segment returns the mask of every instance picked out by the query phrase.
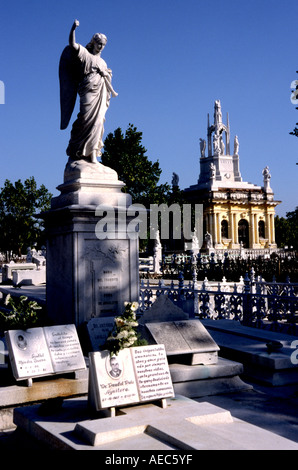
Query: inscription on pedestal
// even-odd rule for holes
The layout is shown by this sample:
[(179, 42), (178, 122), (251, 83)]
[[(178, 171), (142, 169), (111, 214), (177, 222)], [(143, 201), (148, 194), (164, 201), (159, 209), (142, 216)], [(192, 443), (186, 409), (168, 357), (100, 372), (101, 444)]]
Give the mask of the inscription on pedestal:
[(85, 277), (87, 280), (84, 287), (85, 291), (84, 302), (86, 310), (90, 312), (90, 318), (99, 317), (115, 316), (122, 313), (124, 302), (131, 301), (131, 290), (128, 278), (130, 271), (130, 260), (129, 255), (130, 253), (127, 240), (119, 240), (115, 241), (109, 240), (101, 240), (100, 242), (93, 240), (86, 240), (85, 257)]
[(107, 269), (103, 269), (101, 276), (97, 280), (98, 284), (97, 288), (98, 292), (96, 301), (102, 316), (103, 315), (114, 314), (118, 311), (119, 305), (119, 284), (120, 280), (119, 277), (118, 272), (110, 268), (105, 268)]

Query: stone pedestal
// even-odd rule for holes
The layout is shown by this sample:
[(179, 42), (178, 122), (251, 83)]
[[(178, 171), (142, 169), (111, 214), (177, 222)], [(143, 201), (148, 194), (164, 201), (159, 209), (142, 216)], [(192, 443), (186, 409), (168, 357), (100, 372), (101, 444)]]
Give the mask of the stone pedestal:
[(47, 312), (51, 321), (57, 324), (73, 323), (79, 326), (94, 317), (114, 316), (122, 313), (124, 301), (137, 301), (139, 293), (138, 239), (136, 232), (130, 234), (128, 229), (131, 218), (127, 217), (127, 209), (131, 203), (131, 196), (120, 191), (124, 184), (119, 180), (115, 171), (100, 164), (93, 164), (82, 160), (67, 163), (64, 175), (64, 183), (57, 188), (62, 192), (59, 196), (52, 199), (51, 210), (43, 214), (47, 236), (47, 269), (46, 282)]

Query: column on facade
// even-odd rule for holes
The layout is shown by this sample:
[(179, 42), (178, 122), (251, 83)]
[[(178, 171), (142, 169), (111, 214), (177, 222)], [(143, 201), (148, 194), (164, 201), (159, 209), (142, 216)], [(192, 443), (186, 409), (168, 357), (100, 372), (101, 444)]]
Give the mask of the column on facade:
[(234, 223), (233, 225), (234, 219), (234, 215), (233, 213), (229, 211), (228, 215), (229, 219), (228, 236), (231, 240), (232, 246), (235, 242), (234, 233)]
[(206, 213), (205, 216), (205, 221), (206, 225), (205, 228), (206, 232), (210, 232), (210, 224), (209, 217), (209, 213)]
[(217, 243), (220, 244), (221, 244), (221, 224), (220, 213), (216, 213), (216, 222), (217, 238)]
[(216, 237), (215, 222), (215, 215), (213, 213), (209, 213), (209, 233), (211, 234), (213, 242), (215, 242)]
[(217, 235), (216, 218), (216, 213), (212, 213), (212, 232), (211, 232), (214, 244), (218, 243), (217, 242)]
[(258, 219), (257, 214), (254, 214), (254, 219), (255, 235), (255, 243), (258, 244), (259, 244), (259, 238), (258, 223)]
[(271, 233), (271, 243), (274, 244), (275, 244), (275, 235), (274, 218), (274, 214), (270, 214), (270, 219), (271, 219), (270, 223)]
[(249, 218), (249, 248), (253, 248), (255, 241), (255, 229), (254, 218), (254, 214), (252, 213), (250, 213)]
[(270, 216), (266, 211), (265, 218), (266, 221), (265, 226), (265, 236), (268, 241), (268, 244), (272, 243), (271, 242), (271, 237), (270, 220)]
[(238, 230), (238, 226), (237, 215), (235, 212), (233, 215), (233, 224), (234, 234), (234, 238), (235, 244), (239, 245)]

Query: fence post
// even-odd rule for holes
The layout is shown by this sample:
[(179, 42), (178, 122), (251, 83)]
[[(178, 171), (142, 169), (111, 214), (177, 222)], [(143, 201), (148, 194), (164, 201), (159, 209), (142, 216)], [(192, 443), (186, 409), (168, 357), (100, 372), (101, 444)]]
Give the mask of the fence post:
[(243, 317), (242, 324), (246, 326), (250, 326), (252, 322), (252, 315), (251, 294), (251, 282), (248, 273), (246, 273), (244, 279), (243, 303)]

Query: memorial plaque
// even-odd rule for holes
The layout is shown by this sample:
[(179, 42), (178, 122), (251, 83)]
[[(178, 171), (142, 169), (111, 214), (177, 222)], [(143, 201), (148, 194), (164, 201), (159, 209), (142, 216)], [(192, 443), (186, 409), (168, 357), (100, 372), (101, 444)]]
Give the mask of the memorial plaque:
[(100, 244), (96, 243), (92, 240), (86, 240), (85, 253), (84, 251), (85, 282), (80, 288), (84, 293), (82, 300), (82, 305), (84, 305), (84, 310), (90, 315), (86, 319), (111, 316), (109, 317), (114, 317), (122, 313), (124, 302), (137, 300), (137, 297), (132, 298), (131, 293), (131, 285), (132, 277), (128, 283), (128, 276), (130, 276), (130, 268), (132, 261), (128, 240), (101, 240)]
[(39, 376), (46, 375), (53, 373), (53, 368), (51, 359), (43, 331), (43, 328), (33, 328), (26, 330), (9, 330), (6, 334), (7, 345), (13, 373), (17, 380)]
[(172, 356), (186, 354), (192, 354), (192, 364), (207, 364), (216, 363), (218, 359), (218, 346), (204, 326), (199, 320), (187, 320), (185, 321), (166, 322), (154, 323), (146, 323), (146, 328), (149, 332), (151, 337), (148, 341), (159, 344), (164, 344), (167, 355)]
[(167, 358), (164, 346), (163, 345), (153, 346), (139, 347), (132, 348), (132, 356), (135, 368), (140, 397), (140, 401), (144, 401), (155, 400), (163, 398), (170, 397), (174, 395), (172, 383), (168, 365)]
[(97, 317), (99, 318), (94, 318), (90, 320), (87, 324), (87, 328), (90, 341), (92, 349), (92, 351), (98, 351), (105, 342), (108, 336), (109, 332), (113, 329), (114, 325), (114, 317)]
[(191, 350), (196, 351), (204, 352), (215, 351), (219, 350), (219, 348), (203, 324), (198, 320), (190, 320), (186, 321), (178, 321), (174, 323), (178, 329)]
[(55, 373), (68, 372), (86, 368), (85, 362), (78, 337), (76, 329), (74, 325), (61, 325), (57, 326), (32, 328), (25, 330), (10, 330), (5, 333), (10, 361), (15, 379), (19, 380), (55, 374)]
[(91, 401), (95, 400), (96, 408), (98, 409), (118, 406), (139, 401), (137, 385), (129, 349), (124, 349), (116, 356), (110, 357), (109, 351), (96, 352), (89, 354), (90, 361), (89, 374), (89, 389)]
[(69, 325), (59, 326), (44, 327), (44, 332), (50, 355), (52, 360), (53, 368), (55, 373), (64, 372), (70, 370), (77, 370), (85, 368), (85, 363), (75, 325)]
[(107, 268), (102, 270), (101, 276), (97, 280), (98, 284), (97, 289), (97, 306), (101, 313), (101, 315), (106, 314), (114, 314), (118, 311), (119, 305), (119, 285), (120, 281), (119, 276), (119, 272), (111, 268)]
[(181, 353), (198, 352), (217, 351), (219, 348), (209, 333), (199, 320), (188, 320), (186, 321), (153, 323), (147, 323), (146, 326), (149, 331), (156, 342), (164, 344), (168, 355)]
[(188, 353), (190, 349), (189, 346), (183, 337), (175, 322), (162, 322), (160, 323), (154, 323), (146, 324), (147, 329), (149, 330), (153, 338), (157, 344), (164, 344), (166, 351), (168, 355), (173, 354), (178, 354), (187, 351)]
[(121, 350), (117, 356), (110, 357), (110, 353), (107, 351), (89, 353), (90, 364), (89, 373), (89, 391), (88, 393), (90, 405), (97, 410), (106, 408), (110, 408), (122, 405), (149, 401), (153, 401), (174, 396), (174, 392), (165, 351), (163, 344), (150, 346), (134, 347)]

